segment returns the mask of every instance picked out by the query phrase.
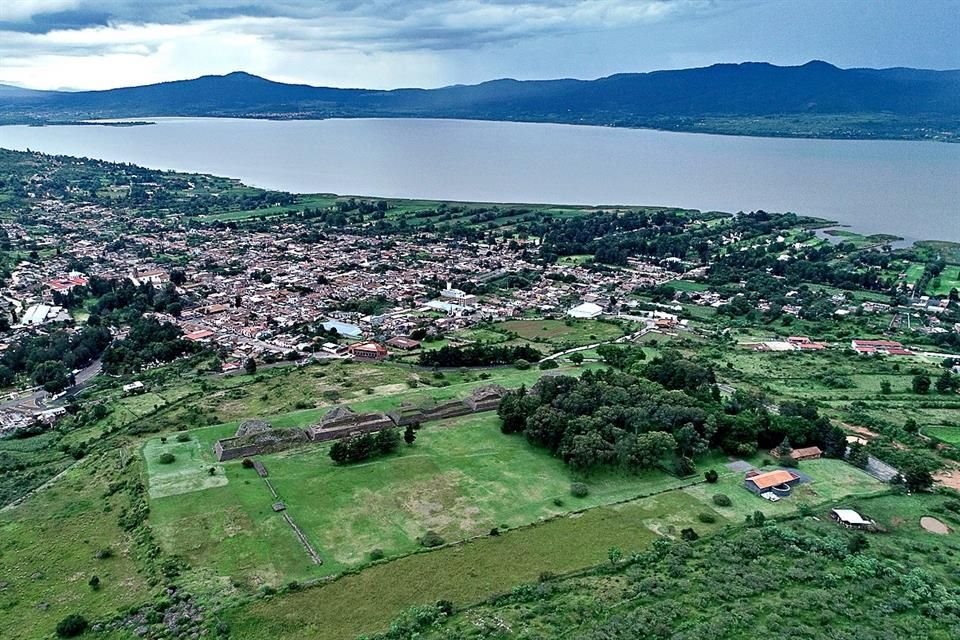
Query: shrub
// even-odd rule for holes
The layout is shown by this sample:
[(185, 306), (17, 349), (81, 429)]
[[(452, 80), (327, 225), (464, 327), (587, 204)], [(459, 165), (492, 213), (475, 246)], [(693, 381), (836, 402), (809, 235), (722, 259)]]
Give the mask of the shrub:
[(242, 461), (242, 467), (247, 469), (254, 468), (254, 463), (252, 459), (248, 458), (244, 458)]
[(161, 464), (170, 464), (174, 462), (176, 458), (174, 454), (167, 452), (159, 455), (158, 462)]
[(176, 437), (176, 441), (181, 443), (188, 442), (191, 440), (190, 435), (186, 432), (181, 432), (183, 433), (179, 433)]
[(577, 482), (573, 482), (570, 487), (570, 491), (571, 495), (577, 498), (586, 498), (589, 494), (589, 487), (585, 483)]
[(553, 504), (558, 507), (563, 507), (565, 503), (564, 502), (561, 498), (558, 497), (553, 499)]
[(100, 589), (101, 583), (99, 576), (93, 575), (88, 582), (88, 584), (92, 590), (96, 591)]
[(436, 604), (437, 609), (443, 614), (447, 616), (451, 616), (454, 612), (454, 606), (452, 602), (448, 600), (439, 600)]
[(489, 535), (492, 537), (496, 537), (500, 535), (500, 532), (498, 528), (495, 527), (490, 530)]
[(731, 499), (727, 496), (723, 494), (715, 494), (712, 499), (714, 504), (720, 506), (724, 507), (728, 507), (732, 505)]
[(694, 529), (690, 528), (686, 528), (681, 530), (681, 538), (685, 541), (693, 541), (698, 540), (699, 536)]
[(719, 478), (718, 474), (715, 470), (711, 469), (704, 473), (705, 481), (712, 484), (717, 482)]
[(545, 360), (540, 362), (538, 366), (539, 370), (546, 370), (555, 369), (559, 367), (559, 366), (555, 359)]
[(112, 549), (108, 547), (98, 549), (93, 556), (97, 559), (107, 559), (113, 557), (114, 553)]
[(699, 521), (703, 523), (711, 524), (716, 522), (716, 517), (714, 514), (707, 512), (702, 512), (697, 515)]
[(443, 538), (437, 533), (433, 531), (428, 531), (418, 540), (423, 547), (431, 548), (443, 545), (445, 542)]
[(85, 632), (89, 624), (87, 620), (82, 616), (78, 614), (70, 614), (59, 622), (56, 627), (56, 632), (59, 637), (65, 638), (69, 638), (78, 636)]
[(375, 548), (369, 552), (368, 556), (371, 561), (375, 561), (383, 559), (385, 556), (385, 552), (379, 548)]
[(531, 365), (529, 361), (522, 359), (517, 359), (514, 363), (514, 367), (519, 370), (526, 370), (530, 369)]

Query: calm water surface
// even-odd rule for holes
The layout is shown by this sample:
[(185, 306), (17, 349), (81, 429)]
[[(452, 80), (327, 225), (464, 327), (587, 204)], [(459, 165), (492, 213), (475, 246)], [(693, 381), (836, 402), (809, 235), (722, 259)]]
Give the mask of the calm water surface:
[(291, 121), (191, 118), (165, 118), (150, 126), (124, 127), (72, 126), (50, 127), (0, 126), (0, 147), (100, 158), (153, 167), (231, 176), (260, 187), (292, 191), (497, 202), (548, 202), (578, 204), (670, 205), (722, 211), (790, 211), (834, 219), (867, 233), (887, 232), (911, 239), (960, 240), (960, 145), (928, 142), (803, 140), (721, 136), (580, 126), (423, 119), (379, 119)]

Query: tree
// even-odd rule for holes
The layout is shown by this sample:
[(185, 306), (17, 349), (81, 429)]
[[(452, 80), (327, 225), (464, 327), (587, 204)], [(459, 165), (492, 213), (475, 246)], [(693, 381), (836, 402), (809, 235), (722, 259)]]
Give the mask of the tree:
[(849, 553), (856, 554), (864, 550), (869, 547), (869, 542), (865, 534), (861, 532), (857, 532), (848, 540), (847, 547)]
[(912, 389), (915, 394), (925, 395), (929, 392), (931, 385), (931, 381), (928, 375), (923, 374), (914, 375), (912, 382)]
[(919, 425), (915, 419), (911, 417), (906, 420), (903, 427), (905, 431), (911, 434), (915, 434), (919, 432)]
[(956, 388), (957, 384), (954, 379), (950, 371), (944, 371), (938, 378), (936, 384), (936, 390), (942, 394), (953, 392)]
[(866, 468), (869, 462), (869, 455), (864, 446), (859, 442), (853, 442), (850, 446), (847, 455), (848, 462), (852, 465), (862, 469)]
[(608, 549), (608, 558), (612, 566), (616, 567), (623, 558), (623, 554), (622, 550), (617, 547), (612, 547)]
[(578, 352), (573, 352), (575, 353), (570, 354), (569, 359), (573, 364), (577, 366), (581, 365), (584, 361), (584, 357), (582, 353)]
[(928, 490), (933, 486), (933, 479), (931, 474), (924, 466), (917, 464), (913, 464), (905, 468), (902, 472), (904, 484), (909, 491), (914, 492), (920, 492)]
[(170, 281), (175, 285), (179, 287), (183, 285), (187, 282), (187, 277), (184, 271), (179, 269), (175, 269), (170, 272)]
[(888, 380), (884, 380), (880, 382), (881, 393), (885, 395), (889, 395), (892, 391), (891, 384)]
[(404, 441), (408, 446), (413, 445), (416, 439), (416, 430), (419, 425), (411, 424), (406, 426), (403, 436)]
[(255, 360), (251, 357), (245, 360), (244, 365), (245, 372), (249, 375), (254, 375), (257, 370), (257, 364)]
[(59, 622), (56, 627), (56, 632), (59, 637), (66, 638), (70, 638), (78, 636), (85, 632), (89, 625), (88, 621), (81, 614), (70, 614)]

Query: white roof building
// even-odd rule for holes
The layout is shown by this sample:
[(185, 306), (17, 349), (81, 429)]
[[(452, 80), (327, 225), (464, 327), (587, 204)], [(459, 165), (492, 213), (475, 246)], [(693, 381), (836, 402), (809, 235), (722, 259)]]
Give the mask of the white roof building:
[(602, 307), (593, 303), (586, 302), (568, 310), (567, 315), (574, 318), (588, 319), (595, 318), (601, 315), (603, 311)]
[(833, 509), (832, 512), (838, 521), (846, 525), (859, 526), (869, 525), (873, 522), (863, 518), (858, 512), (848, 509)]

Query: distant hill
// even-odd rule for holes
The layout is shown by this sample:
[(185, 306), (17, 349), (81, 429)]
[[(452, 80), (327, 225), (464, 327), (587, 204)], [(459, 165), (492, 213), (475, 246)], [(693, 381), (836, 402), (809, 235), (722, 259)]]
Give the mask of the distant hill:
[(844, 137), (936, 137), (953, 140), (960, 129), (960, 71), (936, 71), (913, 69), (841, 69), (820, 60), (784, 68), (765, 63), (718, 64), (706, 68), (621, 74), (589, 81), (568, 79), (538, 81), (496, 80), (475, 85), (425, 89), (376, 90), (331, 88), (279, 83), (241, 72), (151, 85), (89, 92), (44, 92), (0, 86), (0, 122), (29, 121), (64, 121), (92, 118), (140, 118), (154, 116), (223, 116), (269, 118), (383, 117), (433, 117), (550, 122), (757, 134)]

